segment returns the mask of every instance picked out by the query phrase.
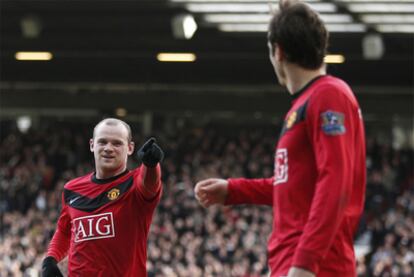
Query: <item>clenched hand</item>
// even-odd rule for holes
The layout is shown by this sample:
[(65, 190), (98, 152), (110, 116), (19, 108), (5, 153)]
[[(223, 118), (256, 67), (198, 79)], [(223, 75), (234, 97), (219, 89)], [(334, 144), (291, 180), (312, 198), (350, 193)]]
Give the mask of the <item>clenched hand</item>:
[(224, 204), (228, 193), (228, 181), (224, 179), (213, 178), (209, 178), (201, 181), (197, 183), (194, 190), (196, 198), (203, 207), (207, 208), (212, 205), (219, 204)]

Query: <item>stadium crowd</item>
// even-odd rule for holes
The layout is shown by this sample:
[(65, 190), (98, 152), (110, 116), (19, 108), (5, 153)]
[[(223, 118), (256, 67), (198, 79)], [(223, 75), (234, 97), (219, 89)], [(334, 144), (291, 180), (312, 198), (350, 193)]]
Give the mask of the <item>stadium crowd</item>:
[[(162, 165), (163, 171), (164, 193), (152, 225), (149, 238), (147, 267), (149, 276), (178, 276), (186, 277), (209, 276), (237, 276), (250, 277), (267, 276), (266, 241), (272, 226), (272, 213), (270, 207), (215, 207), (207, 210), (198, 205), (193, 195), (193, 186), (199, 180), (211, 176), (234, 177), (268, 177), (272, 175), (274, 142), (278, 135), (273, 125), (263, 128), (235, 130), (207, 126), (202, 128), (165, 129), (153, 132), (167, 155)], [(77, 176), (83, 175), (93, 170), (93, 158), (89, 151), (88, 139), (91, 135), (92, 125), (51, 124), (39, 126), (23, 134), (10, 122), (1, 122), (0, 145), (0, 276), (37, 276), (48, 243), (53, 233), (59, 212), (62, 190), (65, 182)], [(358, 276), (381, 276), (414, 277), (414, 194), (413, 149), (394, 149), (388, 144), (379, 144), (373, 136), (367, 140), (367, 168), (368, 172), (366, 208), (357, 237), (357, 243), (368, 245), (369, 252), (357, 258)], [(135, 134), (136, 145), (140, 145), (145, 138)], [(138, 165), (133, 157), (130, 167)], [(59, 263), (64, 272), (65, 263)]]

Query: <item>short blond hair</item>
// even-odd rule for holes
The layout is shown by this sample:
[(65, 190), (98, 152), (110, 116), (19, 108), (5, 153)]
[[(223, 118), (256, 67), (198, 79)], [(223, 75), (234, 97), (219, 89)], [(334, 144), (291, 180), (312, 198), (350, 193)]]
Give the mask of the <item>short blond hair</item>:
[(130, 126), (125, 122), (119, 119), (115, 118), (106, 118), (97, 123), (93, 131), (93, 138), (95, 137), (95, 133), (98, 126), (102, 124), (108, 125), (111, 126), (115, 126), (120, 124), (124, 126), (126, 129), (128, 134), (127, 135), (128, 142), (131, 142), (132, 140), (132, 132)]

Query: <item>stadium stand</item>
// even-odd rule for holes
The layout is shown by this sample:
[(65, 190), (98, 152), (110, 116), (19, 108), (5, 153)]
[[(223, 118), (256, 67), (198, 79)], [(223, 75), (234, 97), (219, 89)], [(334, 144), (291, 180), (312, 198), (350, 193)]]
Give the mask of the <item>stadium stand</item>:
[[(163, 169), (164, 193), (152, 225), (148, 246), (148, 276), (178, 276), (182, 277), (213, 276), (223, 276), (258, 277), (267, 275), (266, 241), (272, 227), (272, 213), (270, 207), (251, 207), (243, 206), (235, 208), (221, 207), (206, 210), (197, 204), (193, 194), (193, 187), (196, 181), (209, 176), (235, 177), (239, 176), (256, 177), (267, 177), (272, 175), (274, 142), (277, 135), (273, 126), (257, 129), (220, 130), (214, 127), (208, 126), (204, 128), (193, 128), (174, 130), (160, 130), (153, 132), (166, 154)], [(19, 132), (13, 122), (0, 122), (0, 240), (0, 276), (37, 276), (48, 243), (53, 233), (59, 212), (60, 197), (63, 186), (67, 180), (92, 171), (92, 156), (88, 151), (88, 141), (92, 125), (76, 123), (42, 124), (24, 134)], [(389, 144), (379, 143), (375, 137), (369, 137), (367, 148), (367, 168), (368, 172), (366, 206), (357, 236), (356, 244), (367, 250), (357, 257), (358, 276), (385, 276), (414, 277), (414, 153), (412, 149), (393, 149)], [(138, 146), (145, 138), (134, 135)], [(137, 165), (135, 159), (131, 159), (131, 167)], [(64, 272), (65, 263), (60, 264)]]

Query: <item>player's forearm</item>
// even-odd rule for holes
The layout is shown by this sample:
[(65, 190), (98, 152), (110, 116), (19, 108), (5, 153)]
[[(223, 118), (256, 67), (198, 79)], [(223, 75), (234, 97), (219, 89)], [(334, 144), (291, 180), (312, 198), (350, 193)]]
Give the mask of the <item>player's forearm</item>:
[(345, 210), (350, 194), (349, 185), (351, 181), (350, 176), (344, 168), (348, 168), (343, 160), (337, 159), (332, 166), (326, 168), (321, 172), (313, 199), (309, 216), (301, 237), (293, 259), (293, 266), (303, 268), (315, 273), (318, 272), (319, 267), (322, 260), (331, 247), (336, 236), (337, 236), (339, 227), (343, 220), (345, 214)]
[(46, 256), (54, 257), (57, 262), (58, 262), (62, 260), (67, 254), (69, 249), (70, 243), (70, 236), (69, 236), (63, 232), (58, 228), (57, 229), (49, 245), (48, 250)]
[(273, 206), (273, 178), (259, 179), (251, 179), (239, 178), (237, 179), (228, 179), (229, 184), (228, 187), (228, 194), (225, 203), (227, 205), (249, 204), (264, 205)]
[(148, 167), (144, 165), (142, 167), (142, 185), (143, 187), (142, 192), (145, 198), (150, 199), (154, 197), (159, 192), (161, 185), (161, 171), (159, 163), (157, 166), (153, 167)]

